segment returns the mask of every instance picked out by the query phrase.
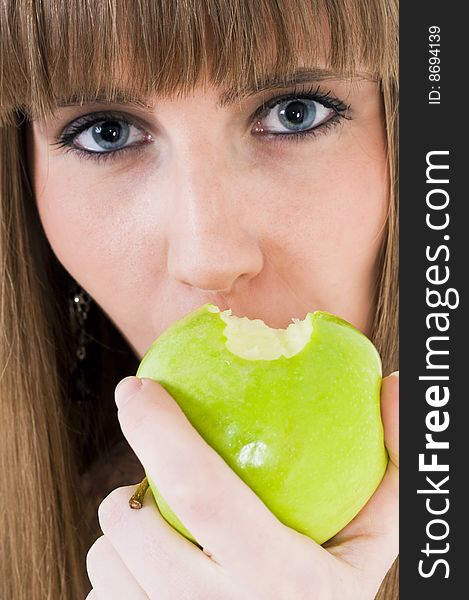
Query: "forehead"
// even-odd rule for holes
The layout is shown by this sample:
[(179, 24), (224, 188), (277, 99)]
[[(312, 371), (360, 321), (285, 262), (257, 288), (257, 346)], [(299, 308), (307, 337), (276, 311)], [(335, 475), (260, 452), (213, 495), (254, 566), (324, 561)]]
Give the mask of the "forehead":
[[(76, 2), (44, 0), (36, 5), (36, 19), (30, 19), (21, 3), (5, 0), (10, 6), (10, 13), (20, 24), (21, 35), (13, 35), (14, 28), (7, 28), (1, 44), (7, 60), (3, 61), (0, 75), (6, 85), (2, 86), (0, 102), (5, 111), (23, 106), (32, 115), (43, 116), (55, 111), (58, 102), (104, 98), (108, 100), (144, 101), (151, 96), (189, 93), (202, 79), (225, 92), (222, 101), (228, 102), (269, 85), (286, 87), (300, 70), (316, 70), (316, 79), (321, 76), (320, 69), (328, 69), (335, 75), (352, 76), (362, 69), (382, 77), (389, 62), (389, 19), (378, 11), (364, 11), (362, 0), (337, 3), (308, 0), (218, 0), (110, 0), (106, 2)], [(369, 5), (393, 4), (395, 0), (370, 0)]]

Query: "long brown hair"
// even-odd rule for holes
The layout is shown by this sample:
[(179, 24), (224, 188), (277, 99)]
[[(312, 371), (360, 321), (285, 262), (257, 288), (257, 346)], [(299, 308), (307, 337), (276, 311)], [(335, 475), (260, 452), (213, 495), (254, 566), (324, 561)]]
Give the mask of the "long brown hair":
[[(353, 77), (360, 65), (377, 78), (382, 88), (387, 132), (390, 193), (389, 211), (377, 278), (375, 319), (370, 336), (381, 353), (385, 374), (398, 367), (397, 199), (396, 186), (398, 32), (397, 0), (127, 0), (101, 2), (50, 0), (4, 0), (0, 6), (0, 455), (1, 466), (0, 489), (0, 592), (3, 599), (82, 599), (89, 588), (85, 570), (85, 556), (93, 536), (84, 523), (79, 477), (91, 462), (121, 437), (112, 401), (112, 390), (120, 378), (135, 371), (139, 361), (111, 322), (96, 306), (87, 326), (94, 338), (93, 350), (87, 360), (88, 402), (76, 402), (73, 380), (76, 376), (73, 337), (68, 311), (68, 298), (74, 282), (53, 254), (41, 226), (27, 168), (25, 134), (27, 122), (53, 114), (59, 99), (123, 98), (133, 100), (153, 94), (187, 93), (206, 72), (213, 84), (233, 91), (257, 84), (266, 74), (286, 76), (297, 69), (299, 55), (312, 67), (322, 58), (321, 50), (328, 47), (327, 63), (336, 71)], [(397, 598), (396, 568), (391, 570), (378, 596), (387, 600)]]

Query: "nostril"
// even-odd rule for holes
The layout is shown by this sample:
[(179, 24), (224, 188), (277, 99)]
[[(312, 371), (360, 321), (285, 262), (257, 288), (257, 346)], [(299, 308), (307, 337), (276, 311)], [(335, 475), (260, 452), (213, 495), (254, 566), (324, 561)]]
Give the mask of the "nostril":
[[(196, 289), (213, 294), (228, 294), (232, 292), (232, 286), (226, 287), (219, 287), (212, 282), (208, 282), (204, 285), (200, 280), (192, 282), (190, 281), (180, 279), (180, 283), (191, 288)], [(216, 304), (215, 300), (213, 303)]]

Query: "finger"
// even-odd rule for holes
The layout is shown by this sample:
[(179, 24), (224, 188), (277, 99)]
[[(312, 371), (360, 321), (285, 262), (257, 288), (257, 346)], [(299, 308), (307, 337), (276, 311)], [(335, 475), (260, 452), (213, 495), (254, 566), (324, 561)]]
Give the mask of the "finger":
[(86, 560), (88, 575), (93, 588), (88, 597), (106, 600), (110, 598), (118, 600), (148, 600), (148, 596), (144, 592), (117, 553), (110, 542), (103, 535), (94, 542), (88, 552)]
[(271, 555), (275, 553), (275, 546), (280, 547), (285, 538), (284, 527), (255, 494), (202, 438), (192, 426), (178, 405), (162, 386), (150, 379), (142, 378), (140, 390), (127, 402), (121, 403), (116, 393), (116, 401), (119, 405), (119, 419), (124, 434), (166, 501), (184, 525), (192, 534), (203, 548), (221, 565), (229, 565), (231, 571), (252, 575), (254, 567), (252, 557), (256, 556), (259, 562), (267, 564)]
[(391, 461), (399, 468), (399, 372), (396, 371), (383, 380), (383, 387), (381, 397), (381, 411), (384, 428), (385, 438), (385, 444)]
[(398, 482), (399, 472), (397, 466), (399, 462), (398, 431), (399, 396), (399, 376), (397, 372), (383, 379), (381, 398), (381, 408), (385, 433), (385, 442), (390, 458), (386, 472), (380, 485), (372, 497), (355, 519), (324, 546), (335, 555), (341, 557), (358, 568), (376, 566), (375, 571), (383, 573), (390, 567), (398, 553), (398, 522), (399, 518), (398, 495)]
[[(174, 530), (162, 517), (151, 494), (146, 494), (141, 510), (131, 510), (127, 502), (138, 486), (127, 486), (116, 489), (104, 499), (98, 510), (100, 524), (103, 532), (129, 570), (149, 597), (156, 597), (160, 600), (177, 598), (210, 597), (214, 587), (218, 584), (222, 575), (216, 571), (220, 568), (214, 562), (191, 542)], [(206, 591), (201, 597), (197, 592)]]

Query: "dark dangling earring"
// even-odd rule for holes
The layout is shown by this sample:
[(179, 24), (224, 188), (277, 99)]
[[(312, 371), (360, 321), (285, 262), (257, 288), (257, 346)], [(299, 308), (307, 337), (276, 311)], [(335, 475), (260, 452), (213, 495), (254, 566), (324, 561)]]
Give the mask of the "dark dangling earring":
[(72, 374), (71, 387), (71, 395), (72, 401), (82, 403), (89, 399), (90, 395), (90, 391), (86, 383), (84, 363), (86, 362), (87, 354), (87, 347), (92, 337), (87, 333), (85, 325), (90, 311), (92, 300), (90, 295), (79, 285), (75, 285), (69, 297), (69, 310), (72, 333), (75, 345), (75, 362)]

